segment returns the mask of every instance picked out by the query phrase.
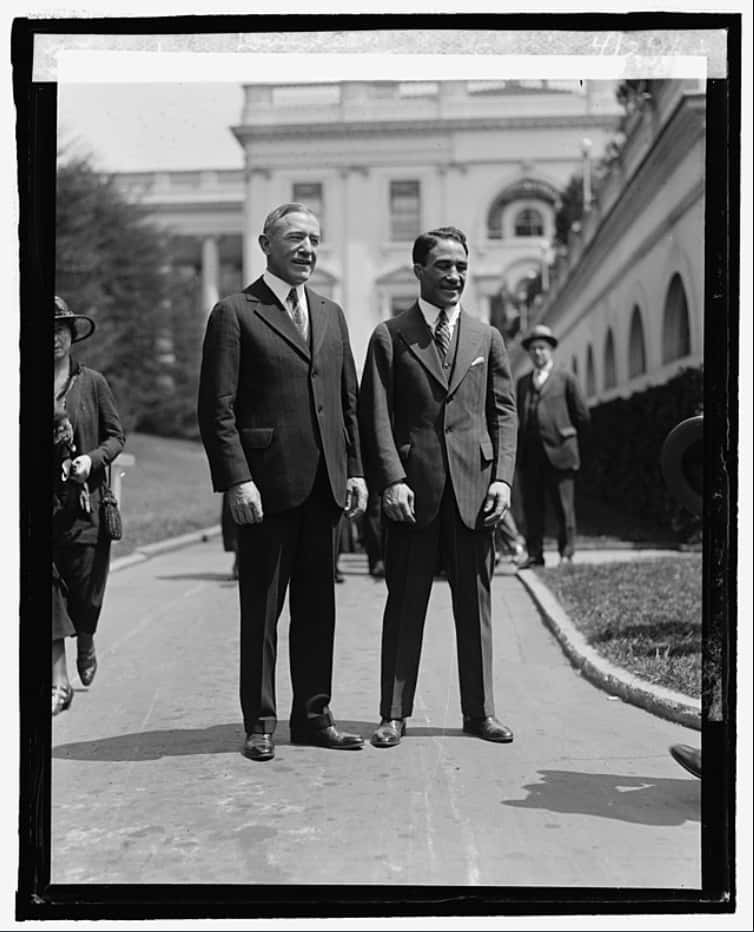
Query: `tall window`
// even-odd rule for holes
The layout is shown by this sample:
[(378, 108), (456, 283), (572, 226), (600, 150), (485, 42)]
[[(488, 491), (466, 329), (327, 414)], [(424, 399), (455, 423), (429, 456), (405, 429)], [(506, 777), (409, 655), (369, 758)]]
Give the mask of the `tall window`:
[(604, 354), (604, 389), (613, 389), (617, 384), (616, 364), (614, 340), (612, 330), (608, 330), (605, 343)]
[(542, 214), (538, 210), (531, 208), (525, 208), (517, 213), (514, 222), (514, 234), (518, 237), (531, 237), (535, 236), (540, 237), (544, 235), (544, 222)]
[(392, 241), (412, 241), (421, 233), (420, 198), (420, 186), (419, 181), (390, 181), (390, 237)]
[(596, 381), (594, 363), (593, 353), (591, 345), (589, 345), (587, 350), (586, 371), (586, 392), (588, 397), (596, 396)]
[(634, 306), (631, 320), (629, 342), (629, 378), (634, 378), (646, 372), (646, 356), (644, 336), (641, 314), (640, 310), (638, 306)]
[(320, 224), (320, 235), (324, 239), (324, 213), (323, 184), (316, 182), (295, 182), (292, 187), (292, 200), (297, 203), (302, 203), (316, 214)]
[(670, 283), (666, 298), (663, 322), (663, 348), (662, 357), (663, 363), (667, 363), (690, 354), (689, 318), (687, 302), (684, 288), (680, 276), (676, 272)]

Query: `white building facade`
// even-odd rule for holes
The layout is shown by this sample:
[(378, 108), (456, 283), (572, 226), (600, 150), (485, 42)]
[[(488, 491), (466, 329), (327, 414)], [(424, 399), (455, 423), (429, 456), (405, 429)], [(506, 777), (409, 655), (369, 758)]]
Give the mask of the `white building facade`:
[(467, 233), (470, 249), (469, 275), (463, 302), (466, 311), (487, 320), (502, 294), (515, 295), (538, 273), (547, 281), (558, 196), (581, 163), (585, 138), (597, 158), (611, 139), (620, 114), (612, 82), (445, 82), (430, 83), (352, 82), (306, 86), (246, 85), (240, 124), (233, 129), (245, 156), (243, 173), (202, 171), (118, 176), (121, 185), (148, 206), (155, 220), (178, 235), (184, 246), (175, 260), (201, 268), (202, 304), (207, 313), (218, 296), (244, 286), (263, 272), (264, 256), (256, 242), (267, 213), (281, 202), (302, 201), (321, 218), (323, 238), (311, 286), (342, 304), (347, 318), (357, 365), (361, 369), (369, 336), (378, 322), (406, 308), (418, 294), (412, 269), (411, 246), (418, 233), (442, 225), (455, 225)]
[[(640, 104), (625, 125), (625, 140), (578, 231), (570, 240), (567, 254), (560, 256), (550, 272), (550, 287), (534, 319), (551, 327), (560, 340), (558, 359), (577, 375), (591, 406), (666, 382), (684, 368), (698, 368), (703, 362), (704, 326), (705, 197), (705, 98), (703, 81), (648, 81)], [(530, 367), (525, 352), (513, 347), (514, 369), (519, 375)]]

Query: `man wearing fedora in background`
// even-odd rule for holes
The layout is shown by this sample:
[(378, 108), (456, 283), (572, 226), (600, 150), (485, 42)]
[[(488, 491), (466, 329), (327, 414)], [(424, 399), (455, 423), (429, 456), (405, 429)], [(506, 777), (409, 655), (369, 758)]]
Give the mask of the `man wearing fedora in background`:
[(521, 480), (528, 556), (518, 567), (523, 568), (544, 564), (543, 545), (546, 499), (550, 499), (554, 509), (557, 525), (557, 540), (561, 563), (573, 561), (575, 529), (574, 485), (575, 475), (580, 466), (580, 449), (590, 418), (588, 409), (575, 375), (554, 366), (553, 353), (559, 342), (546, 325), (536, 325), (520, 343), (532, 360), (533, 370), (517, 381), (517, 404), (519, 420), (518, 471)]

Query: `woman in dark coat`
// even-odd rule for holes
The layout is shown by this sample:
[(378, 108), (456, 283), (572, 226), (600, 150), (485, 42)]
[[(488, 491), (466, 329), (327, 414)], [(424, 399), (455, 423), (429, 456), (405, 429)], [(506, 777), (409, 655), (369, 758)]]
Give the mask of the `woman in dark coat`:
[(70, 354), (71, 344), (88, 338), (94, 330), (94, 323), (90, 318), (72, 313), (62, 299), (56, 297), (54, 349), (55, 469), (53, 512), (53, 573), (52, 714), (56, 715), (70, 706), (73, 694), (67, 671), (64, 637), (77, 636), (77, 669), (83, 686), (91, 685), (97, 666), (94, 637), (102, 606), (110, 559), (110, 541), (99, 521), (103, 489), (108, 480), (107, 468), (123, 449), (125, 438), (110, 389), (103, 375), (78, 363)]

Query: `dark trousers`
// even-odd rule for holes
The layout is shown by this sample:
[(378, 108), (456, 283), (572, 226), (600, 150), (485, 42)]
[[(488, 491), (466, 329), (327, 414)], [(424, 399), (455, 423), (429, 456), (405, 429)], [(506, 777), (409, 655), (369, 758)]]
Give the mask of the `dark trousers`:
[(525, 461), (520, 473), (523, 491), (523, 505), (525, 518), (527, 550), (530, 557), (538, 560), (543, 558), (543, 544), (545, 525), (546, 500), (549, 499), (553, 508), (557, 526), (557, 538), (558, 550), (561, 556), (572, 557), (574, 552), (576, 526), (575, 513), (575, 470), (559, 470), (552, 466), (541, 443), (529, 443), (526, 448)]
[(293, 698), (290, 720), (291, 727), (299, 730), (321, 728), (333, 723), (329, 708), (331, 690), (335, 616), (334, 576), (335, 533), (341, 513), (334, 502), (322, 467), (312, 492), (301, 506), (276, 514), (266, 515), (260, 524), (240, 526), (238, 538), (239, 582), (241, 618), (240, 645), (240, 699), (246, 732), (273, 733), (277, 722), (275, 672), (277, 653), (277, 625), (288, 590), (290, 611), (289, 656)]
[(372, 493), (369, 497), (367, 510), (363, 517), (363, 534), (364, 546), (367, 556), (369, 571), (373, 571), (379, 561), (383, 561), (383, 535), (382, 502), (381, 495)]
[(65, 607), (77, 634), (95, 635), (103, 603), (110, 562), (110, 541), (103, 541), (96, 544), (74, 544), (53, 549), (53, 560), (65, 589)]
[(493, 551), (492, 530), (469, 530), (461, 522), (452, 488), (447, 484), (438, 515), (430, 524), (419, 529), (386, 519), (385, 562), (388, 597), (383, 619), (381, 659), (381, 691), (380, 714), (383, 719), (406, 718), (412, 714), (427, 606), (437, 565), (441, 562), (446, 571), (451, 589), (455, 627), (462, 713), (466, 716), (478, 717), (494, 715), (492, 671), (491, 602), (490, 584), (493, 571)]

